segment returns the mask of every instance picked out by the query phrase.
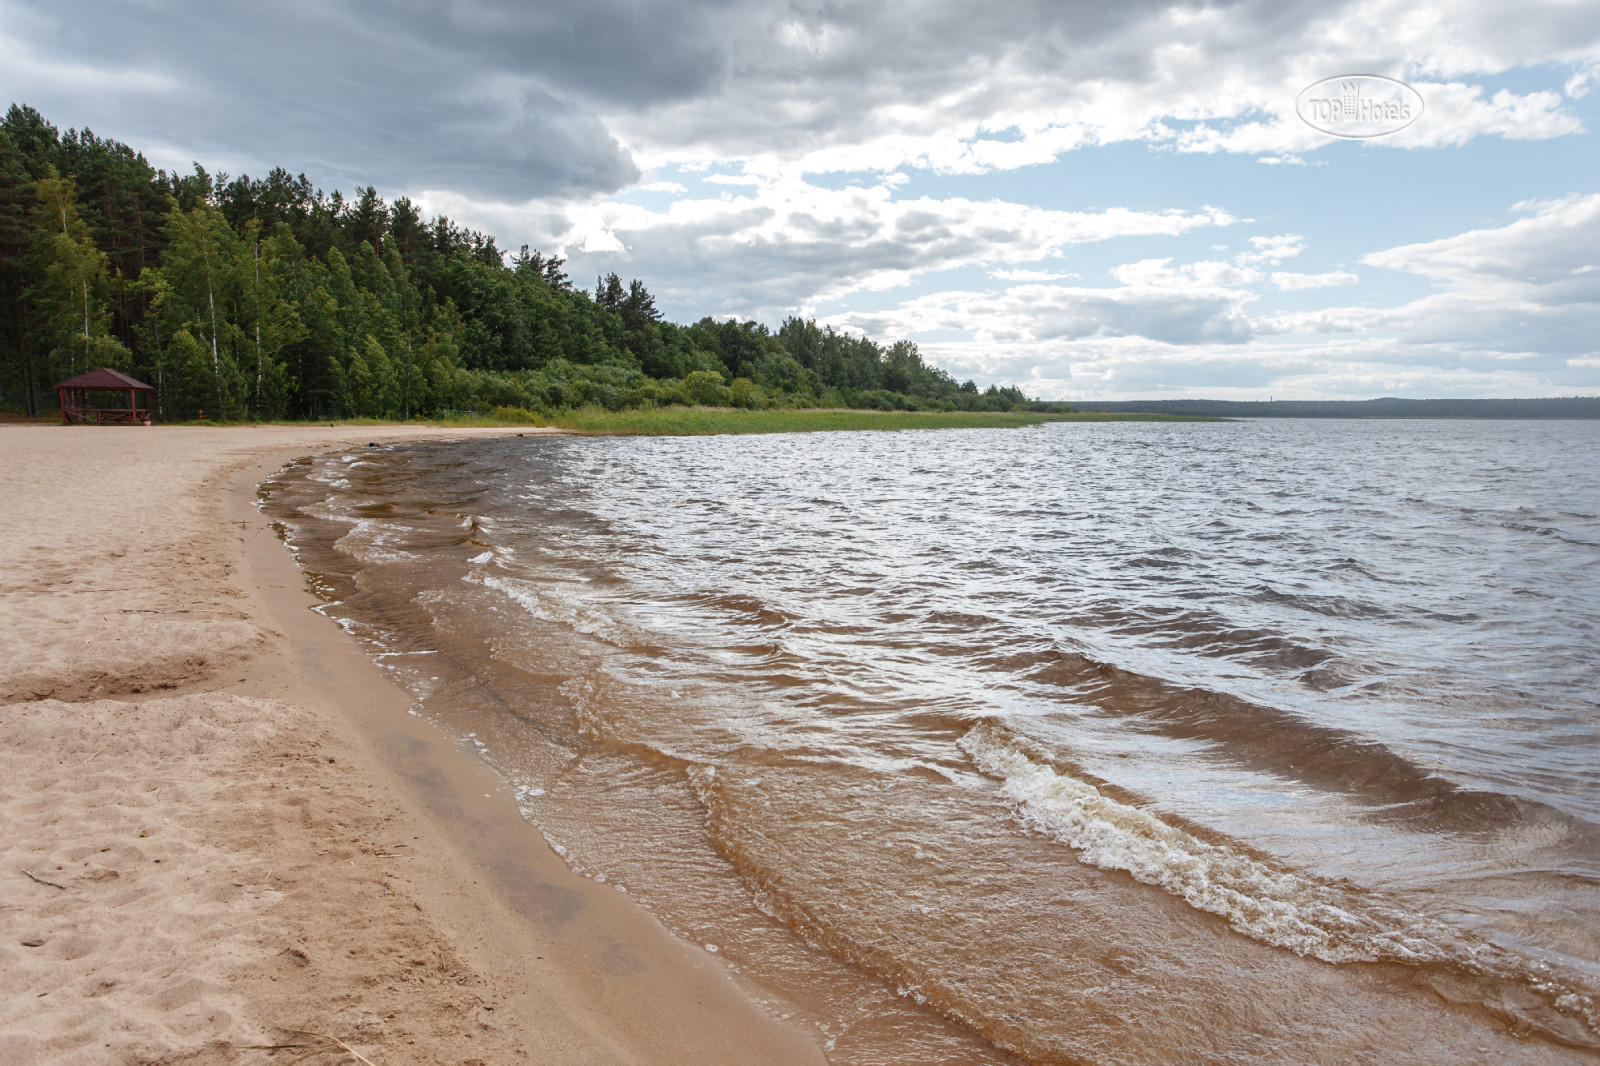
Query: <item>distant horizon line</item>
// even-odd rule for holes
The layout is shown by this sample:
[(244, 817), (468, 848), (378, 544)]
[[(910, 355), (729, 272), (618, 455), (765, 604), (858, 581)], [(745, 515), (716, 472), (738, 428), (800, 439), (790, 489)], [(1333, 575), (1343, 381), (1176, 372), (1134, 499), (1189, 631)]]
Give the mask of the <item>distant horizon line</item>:
[(1088, 411), (1144, 411), (1159, 413), (1225, 416), (1250, 414), (1310, 417), (1413, 417), (1511, 419), (1600, 419), (1600, 395), (1588, 396), (1457, 398), (1442, 397), (1414, 399), (1390, 396), (1359, 400), (1225, 400), (1196, 397), (1135, 400), (1070, 400), (1050, 401)]
[(1494, 397), (1456, 397), (1444, 396), (1422, 397), (1406, 397), (1389, 395), (1357, 399), (1306, 398), (1278, 400), (1274, 398), (1245, 400), (1200, 396), (1168, 396), (1157, 398), (1125, 399), (1079, 399), (1065, 398), (1047, 402), (1078, 403), (1188, 402), (1246, 403), (1359, 403), (1392, 402), (1416, 403), (1421, 402), (1539, 402), (1585, 400), (1600, 400), (1600, 393), (1575, 396), (1549, 396), (1527, 397), (1504, 396)]

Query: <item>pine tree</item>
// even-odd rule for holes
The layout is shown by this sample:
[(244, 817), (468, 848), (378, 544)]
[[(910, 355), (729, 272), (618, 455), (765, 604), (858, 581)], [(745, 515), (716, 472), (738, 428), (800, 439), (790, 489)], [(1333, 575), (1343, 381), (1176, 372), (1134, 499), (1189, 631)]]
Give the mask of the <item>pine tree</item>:
[(0, 124), (0, 402), (19, 400), (28, 415), (37, 415), (38, 392), (33, 354), (27, 342), (24, 293), (30, 282), (26, 258), (33, 238), (30, 216), (34, 203), (31, 182), (25, 169), (22, 154), (13, 143), (8, 129)]
[(26, 292), (29, 344), (46, 355), (51, 375), (59, 381), (101, 366), (120, 367), (129, 364), (132, 353), (110, 333), (110, 283), (106, 256), (94, 245), (87, 226), (77, 213), (74, 186), (51, 167), (35, 185), (36, 206), (32, 218), (33, 239), (28, 264), (33, 283)]

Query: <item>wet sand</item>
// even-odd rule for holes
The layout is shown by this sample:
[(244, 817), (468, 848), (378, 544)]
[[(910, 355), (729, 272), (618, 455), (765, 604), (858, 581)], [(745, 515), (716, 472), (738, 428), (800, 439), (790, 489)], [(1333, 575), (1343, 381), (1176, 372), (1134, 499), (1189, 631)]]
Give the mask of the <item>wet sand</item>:
[(378, 1063), (559, 1062), (822, 1062), (811, 1036), (778, 1021), (714, 956), (674, 938), (622, 895), (567, 871), (483, 764), (407, 711), (408, 700), (332, 622), (319, 615), (292, 560), (253, 505), (255, 483), (286, 461), (312, 452), (404, 438), (473, 436), (472, 431), (359, 427), (151, 428), (0, 426), (0, 879), (0, 1063), (272, 1062), (263, 1046), (338, 1038)]

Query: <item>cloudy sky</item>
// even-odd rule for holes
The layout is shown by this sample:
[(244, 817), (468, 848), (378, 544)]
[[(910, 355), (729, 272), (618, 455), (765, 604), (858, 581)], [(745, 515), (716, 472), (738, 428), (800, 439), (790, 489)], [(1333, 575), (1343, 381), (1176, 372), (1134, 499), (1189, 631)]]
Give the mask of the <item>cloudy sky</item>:
[[(1045, 398), (1479, 396), (1600, 394), (1600, 4), (1597, 0), (1166, 3), (795, 0), (595, 0), (566, 4), (509, 0), (282, 0), (268, 4), (211, 0), (0, 0), (0, 92), (55, 121), (133, 143), (159, 166), (259, 174), (279, 164), (329, 189), (371, 184), (497, 236), (565, 255), (580, 286), (600, 270), (643, 279), (671, 318), (808, 316), (884, 340), (908, 337), (958, 377), (1012, 384)], [(1401, 78), (1421, 95), (1423, 115), (1403, 131), (1362, 141), (1328, 137), (1297, 117), (1296, 96), (1315, 81), (1352, 72)]]

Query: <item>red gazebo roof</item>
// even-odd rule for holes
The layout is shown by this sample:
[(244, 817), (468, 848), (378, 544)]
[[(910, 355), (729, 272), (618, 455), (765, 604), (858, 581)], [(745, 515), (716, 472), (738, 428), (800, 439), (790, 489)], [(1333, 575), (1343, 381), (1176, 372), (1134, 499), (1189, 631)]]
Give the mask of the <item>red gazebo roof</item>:
[(125, 390), (130, 389), (154, 391), (152, 387), (117, 371), (107, 368), (99, 368), (85, 373), (58, 384), (57, 388), (104, 390)]

